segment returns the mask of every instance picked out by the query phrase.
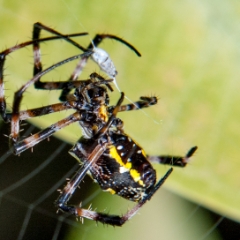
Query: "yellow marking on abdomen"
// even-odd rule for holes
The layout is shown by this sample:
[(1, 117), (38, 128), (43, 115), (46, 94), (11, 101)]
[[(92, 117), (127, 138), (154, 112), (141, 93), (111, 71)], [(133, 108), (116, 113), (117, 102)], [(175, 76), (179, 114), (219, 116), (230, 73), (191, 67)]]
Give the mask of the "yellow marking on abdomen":
[[(141, 176), (139, 172), (135, 169), (132, 169), (132, 164), (131, 162), (127, 162), (125, 165), (124, 162), (122, 160), (121, 156), (119, 155), (115, 146), (110, 146), (110, 147), (109, 151), (112, 158), (113, 158), (119, 163), (120, 167), (120, 173), (126, 172), (129, 171), (131, 176), (135, 182), (137, 182), (141, 185), (143, 186), (143, 181), (141, 180)], [(124, 168), (126, 169), (123, 169)]]

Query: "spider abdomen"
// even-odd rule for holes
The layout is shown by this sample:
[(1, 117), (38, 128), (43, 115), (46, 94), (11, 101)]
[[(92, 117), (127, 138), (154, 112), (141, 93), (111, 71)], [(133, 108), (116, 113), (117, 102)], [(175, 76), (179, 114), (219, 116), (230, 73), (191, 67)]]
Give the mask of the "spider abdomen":
[(155, 185), (156, 181), (156, 173), (151, 164), (147, 160), (144, 152), (141, 147), (134, 142), (130, 137), (125, 134), (119, 133), (115, 133), (111, 135), (112, 143), (96, 163), (92, 166), (90, 170), (92, 177), (96, 180), (103, 190), (108, 191), (113, 194), (117, 194), (118, 195), (129, 200), (137, 202), (143, 198), (148, 190)]

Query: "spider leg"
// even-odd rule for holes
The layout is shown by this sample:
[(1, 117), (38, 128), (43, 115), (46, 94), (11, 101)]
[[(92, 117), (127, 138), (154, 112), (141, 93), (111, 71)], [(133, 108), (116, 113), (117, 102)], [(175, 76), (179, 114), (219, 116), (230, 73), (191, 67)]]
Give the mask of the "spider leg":
[[(64, 110), (73, 109), (76, 104), (76, 102), (74, 101), (66, 101), (68, 102), (54, 104), (42, 107), (31, 109), (19, 111), (19, 120), (27, 120), (27, 119), (41, 116), (53, 113), (62, 111)], [(12, 114), (11, 113), (7, 113), (7, 118), (9, 123), (10, 122), (12, 118)]]
[(180, 156), (172, 156), (168, 155), (156, 156), (147, 156), (147, 159), (152, 163), (164, 164), (168, 165), (181, 167), (185, 167), (188, 162), (189, 162), (189, 158), (193, 156), (193, 155), (197, 149), (197, 146), (195, 146), (191, 148), (184, 157)]
[[(76, 188), (78, 186), (74, 186), (75, 188), (74, 190), (72, 187), (73, 183), (70, 181), (64, 189), (65, 193), (61, 194), (60, 197), (56, 203), (60, 209), (66, 212), (68, 212), (78, 217), (83, 218), (83, 217), (92, 220), (103, 223), (103, 224), (107, 224), (115, 226), (121, 226), (128, 220), (135, 215), (140, 208), (148, 201), (151, 199), (151, 198), (155, 193), (162, 185), (169, 176), (173, 170), (173, 168), (170, 168), (164, 176), (157, 183), (138, 203), (138, 204), (122, 216), (105, 214), (106, 213), (101, 213), (94, 211), (89, 210), (91, 209), (86, 209), (76, 206), (70, 206), (65, 203), (70, 199), (64, 196), (68, 196), (72, 194)], [(81, 176), (81, 172), (75, 175), (75, 177)], [(66, 194), (69, 193), (69, 195)]]
[[(44, 30), (57, 36), (60, 38), (65, 40), (72, 44), (76, 47), (84, 52), (85, 52), (89, 51), (87, 49), (83, 47), (79, 44), (71, 39), (68, 34), (63, 34), (51, 28), (46, 26), (46, 25), (39, 23), (41, 22), (35, 22), (33, 26), (33, 36), (32, 34), (33, 40), (37, 40), (40, 39), (40, 31), (43, 30)], [(39, 45), (38, 48), (39, 50)]]
[(3, 69), (5, 58), (5, 56), (1, 54), (0, 55), (0, 113), (4, 121), (7, 121), (6, 110), (6, 103), (4, 91), (4, 87), (3, 74)]
[(26, 150), (33, 147), (40, 142), (48, 138), (56, 132), (72, 123), (86, 119), (86, 115), (84, 112), (80, 114), (81, 113), (75, 112), (77, 113), (72, 114), (66, 118), (61, 120), (54, 124), (37, 133), (23, 139), (21, 141), (13, 142), (13, 146), (12, 150), (15, 155), (17, 155)]
[[(80, 60), (68, 80), (70, 82), (76, 81), (78, 77), (82, 72), (82, 71), (85, 66), (87, 62), (88, 57), (87, 57), (80, 59)], [(59, 98), (60, 101), (66, 101), (67, 97), (68, 93), (69, 95), (70, 89), (66, 88), (63, 88)]]
[[(140, 96), (140, 100), (130, 104), (122, 105), (119, 108), (119, 112), (135, 110), (139, 110), (140, 109), (149, 107), (153, 105), (157, 104), (158, 99), (155, 96), (151, 97), (146, 97), (142, 96), (141, 98)], [(111, 113), (114, 107), (113, 106), (109, 106), (111, 107), (108, 107), (108, 111)]]
[(97, 46), (106, 38), (108, 38), (113, 39), (122, 43), (129, 47), (130, 49), (134, 51), (137, 55), (138, 56), (140, 57), (141, 55), (139, 51), (132, 45), (123, 39), (114, 35), (108, 34), (96, 34), (96, 35), (90, 44), (89, 43), (88, 49), (93, 50), (91, 49), (95, 49), (93, 48)]

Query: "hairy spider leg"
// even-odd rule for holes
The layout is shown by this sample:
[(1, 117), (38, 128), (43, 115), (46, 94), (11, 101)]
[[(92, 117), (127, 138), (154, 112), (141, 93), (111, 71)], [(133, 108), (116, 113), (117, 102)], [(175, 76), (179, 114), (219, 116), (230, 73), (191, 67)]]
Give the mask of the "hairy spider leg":
[(83, 113), (85, 112), (81, 113), (80, 111), (73, 114), (72, 114), (66, 118), (61, 120), (54, 124), (53, 124), (50, 126), (37, 133), (25, 138), (20, 141), (16, 141), (12, 146), (12, 149), (11, 149), (15, 155), (17, 155), (26, 150), (33, 147), (40, 142), (48, 138), (56, 132), (65, 127), (75, 122), (79, 121), (83, 121), (86, 119), (86, 115)]
[[(9, 119), (6, 112), (6, 103), (4, 91), (4, 73), (3, 75), (5, 60), (6, 62), (6, 56), (11, 53), (19, 49), (23, 48), (27, 46), (32, 45), (37, 41), (39, 42), (43, 42), (60, 39), (62, 37), (56, 36), (52, 36), (54, 37), (49, 37), (36, 40), (32, 41), (28, 41), (20, 44), (15, 45), (15, 46), (5, 50), (0, 53), (0, 113), (4, 121), (8, 123)], [(67, 35), (70, 37), (75, 37), (87, 35), (87, 33), (75, 33), (77, 34), (73, 34)]]
[[(154, 96), (150, 97), (141, 96), (139, 101), (134, 102), (129, 104), (123, 105), (122, 104), (119, 108), (119, 112), (128, 111), (136, 110), (140, 110), (140, 109), (149, 107), (153, 105), (157, 104), (158, 100), (157, 97)], [(109, 106), (108, 109), (109, 112), (113, 112), (112, 111), (114, 107), (115, 106)]]
[(99, 45), (105, 38), (108, 38), (113, 39), (122, 43), (129, 47), (129, 48), (135, 52), (137, 56), (141, 57), (141, 54), (134, 46), (123, 39), (114, 35), (110, 34), (96, 34), (96, 35), (90, 44), (89, 43), (88, 49), (92, 49)]
[[(75, 81), (81, 73), (86, 64), (89, 57), (91, 57), (99, 66), (109, 77), (114, 78), (114, 82), (119, 91), (119, 89), (116, 82), (115, 77), (117, 73), (116, 69), (112, 61), (106, 51), (102, 49), (96, 47), (106, 38), (114, 39), (126, 45), (132, 50), (139, 56), (142, 56), (135, 47), (126, 41), (114, 35), (108, 34), (97, 34), (93, 40), (89, 45), (88, 48), (84, 48), (69, 37), (69, 35), (65, 35), (57, 31), (38, 22), (33, 25), (33, 39), (40, 39), (40, 31), (43, 30), (56, 35), (62, 38), (75, 46), (85, 52), (90, 51), (93, 53), (87, 57), (80, 60), (72, 74), (68, 80), (69, 81)], [(33, 47), (34, 53), (34, 75), (41, 70), (41, 64), (40, 47), (37, 41)], [(62, 101), (66, 101), (66, 97), (70, 91), (69, 89), (63, 89), (59, 99)], [(39, 89), (46, 89), (45, 85), (48, 83), (43, 83), (39, 81), (36, 82), (35, 87)]]

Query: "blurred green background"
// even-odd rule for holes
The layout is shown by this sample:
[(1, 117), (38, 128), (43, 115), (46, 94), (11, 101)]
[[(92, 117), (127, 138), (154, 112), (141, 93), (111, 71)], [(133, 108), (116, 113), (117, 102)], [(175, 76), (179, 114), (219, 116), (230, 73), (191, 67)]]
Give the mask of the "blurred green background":
[[(224, 216), (240, 221), (240, 161), (239, 156), (240, 130), (238, 126), (240, 117), (238, 106), (240, 99), (239, 67), (240, 59), (240, 2), (233, 0), (208, 1), (188, 0), (178, 1), (174, 0), (166, 1), (113, 1), (79, 0), (25, 1), (1, 0), (0, 24), (1, 50), (30, 39), (33, 23), (39, 21), (63, 33), (70, 33), (88, 31), (91, 37), (83, 37), (78, 40), (82, 45), (86, 46), (95, 33), (111, 33), (123, 38), (132, 43), (143, 55), (139, 58), (125, 46), (112, 40), (107, 40), (101, 45), (111, 56), (119, 73), (117, 79), (120, 87), (130, 99), (136, 100), (143, 95), (157, 95), (160, 100), (158, 105), (141, 112), (128, 112), (118, 115), (124, 120), (126, 132), (139, 142), (149, 154), (185, 154), (191, 146), (197, 145), (199, 149), (186, 169), (176, 169), (164, 186), (171, 192), (161, 191), (140, 211), (141, 215), (137, 215), (120, 230), (100, 225), (96, 228), (93, 222), (86, 221), (85, 230), (80, 233), (73, 231), (69, 239), (86, 239), (90, 236), (100, 239), (107, 239), (114, 234), (114, 239), (131, 238), (145, 239), (150, 232), (153, 240), (162, 237), (167, 239), (194, 239), (190, 236), (200, 236), (208, 227), (207, 217), (203, 220), (204, 214), (199, 211), (199, 217), (179, 226), (190, 214), (192, 207), (173, 197), (175, 193), (202, 206), (206, 207)], [(13, 92), (32, 77), (32, 48), (27, 48), (11, 54), (7, 59), (5, 66), (7, 100), (10, 108)], [(63, 41), (41, 44), (44, 68), (70, 56), (77, 54), (78, 50)], [(25, 94), (22, 109), (30, 108), (57, 102), (58, 93), (36, 91), (32, 88)], [(114, 196), (107, 196), (103, 194), (93, 206), (101, 210), (105, 208), (111, 212), (117, 213), (120, 199)], [(67, 80), (77, 62), (73, 62), (48, 74), (43, 80)], [(77, 126), (72, 126), (59, 133), (58, 137), (72, 143), (78, 139), (81, 133)], [(34, 124), (43, 128), (62, 118), (66, 113), (35, 119)], [(84, 79), (93, 71), (100, 71), (95, 64), (89, 63), (80, 77)], [(167, 171), (167, 167), (157, 166), (159, 177)], [(120, 95), (116, 92), (112, 97), (113, 103)], [(119, 213), (124, 213), (128, 207), (120, 207)], [(213, 234), (206, 239), (217, 239), (217, 235)], [(193, 224), (191, 233), (188, 225)], [(41, 36), (49, 36), (46, 32)]]

